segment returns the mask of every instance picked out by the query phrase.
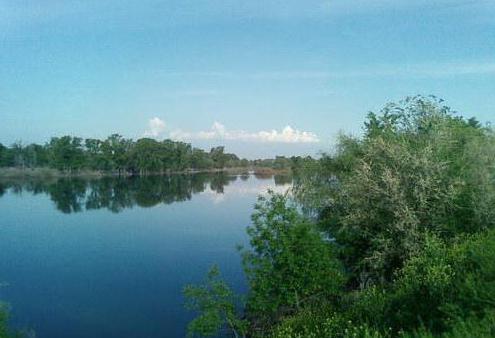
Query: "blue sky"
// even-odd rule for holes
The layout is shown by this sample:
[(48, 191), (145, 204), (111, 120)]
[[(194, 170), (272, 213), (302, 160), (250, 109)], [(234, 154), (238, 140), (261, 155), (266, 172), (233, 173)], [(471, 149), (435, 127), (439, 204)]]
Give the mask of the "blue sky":
[(226, 0), (130, 1), (119, 0), (45, 1), (0, 0), (0, 142), (6, 144), (19, 140), (25, 143), (47, 141), (51, 136), (69, 134), (85, 137), (105, 137), (113, 132), (134, 138), (146, 136), (187, 140), (200, 147), (225, 144), (227, 149), (248, 157), (269, 156), (276, 154), (311, 154), (330, 149), (339, 131), (358, 134), (367, 111), (377, 110), (387, 102), (416, 94), (432, 94), (444, 98), (450, 106), (467, 116), (474, 116), (483, 121), (495, 121), (495, 1), (429, 0), (300, 0), (230, 1)]

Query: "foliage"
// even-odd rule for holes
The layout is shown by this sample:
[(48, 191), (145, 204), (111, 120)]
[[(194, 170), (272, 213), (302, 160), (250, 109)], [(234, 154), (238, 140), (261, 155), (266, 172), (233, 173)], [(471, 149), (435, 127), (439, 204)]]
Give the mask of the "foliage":
[(473, 233), (493, 226), (495, 219), (495, 188), (493, 183), (495, 179), (495, 138), (492, 130), (480, 127), (474, 120), (466, 120), (456, 116), (438, 100), (414, 97), (397, 104), (389, 104), (382, 110), (381, 115), (369, 113), (363, 138), (342, 137), (333, 156), (327, 155), (296, 184), (296, 194), (307, 210), (312, 210), (319, 218), (320, 222), (341, 245), (341, 257), (352, 271), (354, 282), (360, 284), (389, 282), (394, 273), (410, 257), (415, 255), (422, 247), (425, 233), (430, 232), (444, 239), (449, 239), (463, 233)]
[(390, 311), (391, 325), (399, 326), (403, 329), (415, 328), (421, 325), (434, 332), (440, 332), (444, 331), (458, 321), (472, 316), (483, 317), (486, 311), (495, 311), (495, 231), (492, 230), (486, 233), (480, 234), (456, 244), (448, 245), (435, 238), (429, 238), (422, 253), (408, 261), (398, 275), (391, 291)]
[(0, 305), (0, 338), (7, 338), (9, 337), (9, 333), (7, 323), (8, 317), (7, 312), (4, 305)]
[(264, 321), (271, 321), (284, 314), (298, 310), (320, 297), (336, 297), (340, 292), (344, 280), (343, 273), (340, 266), (333, 256), (332, 247), (312, 226), (308, 221), (301, 217), (296, 208), (288, 204), (287, 196), (270, 193), (268, 198), (260, 196), (252, 218), (254, 224), (246, 229), (250, 238), (251, 249), (243, 251), (244, 269), (246, 273), (250, 287), (248, 298), (247, 309), (249, 313), (254, 313)]
[(330, 337), (355, 338), (375, 338), (390, 337), (389, 333), (384, 334), (372, 328), (365, 323), (356, 323), (335, 312), (327, 312), (320, 308), (301, 311), (295, 316), (287, 318), (268, 335), (269, 338), (313, 338)]
[(263, 167), (286, 170), (295, 169), (302, 163), (313, 160), (309, 158), (303, 159), (299, 157), (287, 158), (279, 155), (276, 159), (254, 160), (240, 159), (236, 154), (226, 153), (223, 146), (214, 147), (209, 152), (193, 147), (187, 143), (168, 140), (159, 141), (151, 138), (142, 138), (135, 141), (125, 138), (118, 134), (114, 134), (103, 140), (90, 138), (83, 140), (78, 137), (66, 136), (53, 138), (46, 145), (31, 144), (27, 145), (17, 142), (7, 148), (0, 144), (0, 167), (34, 168), (43, 167), (48, 167), (71, 173), (84, 169), (108, 172), (146, 175), (146, 174), (174, 172), (189, 170), (204, 170), (211, 169)]
[(407, 338), (431, 338), (435, 337), (444, 338), (469, 338), (473, 337), (480, 338), (491, 338), (495, 336), (495, 312), (489, 312), (483, 318), (474, 317), (470, 317), (464, 320), (459, 320), (452, 329), (436, 336), (426, 329), (422, 328), (413, 332), (404, 332), (400, 337)]
[(10, 329), (8, 324), (9, 314), (8, 306), (4, 303), (0, 303), (0, 338), (19, 338), (28, 337), (28, 335), (23, 333), (24, 332), (14, 332)]
[(341, 260), (350, 275), (347, 291), (338, 300), (326, 299), (331, 310), (326, 310), (318, 305), (300, 311), (282, 321), (272, 332), (275, 337), (332, 337), (361, 336), (360, 331), (350, 333), (348, 323), (354, 323), (374, 336), (429, 337), (494, 337), (495, 289), (495, 169), (495, 132), (473, 119), (460, 118), (439, 100), (420, 96), (406, 99), (398, 104), (389, 104), (378, 114), (369, 113), (362, 138), (341, 136), (334, 153), (329, 154), (303, 168), (295, 183), (294, 192), (304, 214), (313, 220), (333, 238)]
[(62, 170), (70, 171), (79, 169), (83, 166), (84, 160), (84, 154), (82, 146), (82, 139), (77, 137), (65, 136), (59, 138), (52, 138), (49, 144), (50, 151), (51, 157), (51, 162), (54, 168)]
[(184, 288), (184, 294), (187, 300), (186, 307), (200, 313), (197, 317), (190, 322), (188, 326), (188, 335), (192, 337), (193, 335), (208, 336), (216, 336), (221, 329), (226, 326), (231, 330), (236, 337), (245, 337), (247, 330), (247, 322), (238, 318), (236, 311), (236, 305), (237, 301), (236, 297), (230, 288), (221, 278), (218, 266), (213, 266), (208, 273), (205, 283), (199, 286), (189, 285)]
[(375, 286), (347, 293), (339, 304), (325, 305), (318, 304), (287, 318), (272, 330), (271, 337), (350, 337), (359, 336), (388, 337), (392, 336), (409, 337), (492, 337), (495, 329), (495, 261), (495, 230), (471, 236), (452, 245), (445, 244), (438, 238), (428, 235), (424, 249), (419, 255), (411, 258), (397, 274), (394, 282), (386, 288)]

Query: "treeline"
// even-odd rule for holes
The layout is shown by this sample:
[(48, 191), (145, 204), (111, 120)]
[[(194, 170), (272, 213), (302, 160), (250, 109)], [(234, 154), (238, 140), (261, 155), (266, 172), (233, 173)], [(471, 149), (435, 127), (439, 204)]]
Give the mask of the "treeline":
[(53, 138), (47, 143), (43, 145), (37, 144), (22, 145), (21, 143), (15, 143), (9, 147), (0, 144), (0, 167), (33, 168), (47, 167), (70, 173), (82, 170), (90, 170), (123, 174), (141, 174), (175, 172), (187, 170), (202, 170), (231, 168), (266, 167), (276, 169), (290, 169), (312, 158), (293, 157), (289, 158), (278, 156), (274, 159), (254, 160), (241, 159), (237, 155), (225, 152), (224, 147), (220, 146), (212, 148), (209, 152), (191, 146), (191, 144), (169, 140), (159, 141), (149, 138), (142, 138), (135, 141), (123, 137), (117, 134), (113, 134), (104, 140), (94, 139), (83, 139), (79, 137), (66, 136)]
[(492, 128), (483, 126), (475, 119), (466, 119), (459, 116), (437, 99), (418, 96), (386, 105), (379, 114), (368, 114), (363, 137), (341, 136), (335, 151), (308, 165), (304, 172), (296, 177), (292, 196), (273, 194), (267, 198), (260, 198), (247, 231), (250, 239), (250, 247), (241, 250), (244, 268), (249, 287), (247, 297), (237, 297), (221, 278), (218, 268), (212, 268), (204, 284), (185, 287), (187, 305), (199, 314), (189, 325), (190, 335), (215, 336), (219, 330), (227, 328), (237, 337), (299, 338), (308, 337), (353, 337), (370, 338), (391, 337), (442, 338), (495, 337), (495, 133)]

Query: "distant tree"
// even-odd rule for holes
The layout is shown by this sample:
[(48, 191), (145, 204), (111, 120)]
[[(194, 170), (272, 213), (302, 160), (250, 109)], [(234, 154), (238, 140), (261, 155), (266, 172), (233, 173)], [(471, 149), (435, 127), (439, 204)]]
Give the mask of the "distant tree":
[(166, 168), (166, 159), (170, 157), (170, 149), (165, 149), (165, 145), (151, 138), (142, 138), (137, 140), (129, 154), (129, 159), (132, 167), (140, 173), (145, 174), (154, 172), (158, 172)]
[(249, 167), (250, 166), (250, 162), (249, 160), (244, 158), (243, 160), (242, 158), (239, 162), (239, 166), (245, 168)]
[(220, 169), (225, 167), (227, 160), (227, 158), (224, 153), (224, 148), (223, 146), (219, 146), (217, 147), (211, 148), (210, 152), (210, 156), (214, 163), (215, 168), (220, 168)]
[(183, 142), (176, 142), (175, 152), (176, 156), (176, 162), (175, 160), (176, 166), (176, 170), (182, 170), (187, 169), (191, 167), (192, 159), (192, 149), (191, 145)]
[[(42, 167), (46, 166), (68, 172), (75, 170), (85, 169), (98, 170), (107, 172), (128, 173), (160, 173), (184, 171), (189, 169), (202, 170), (214, 168), (218, 169), (238, 167), (248, 167), (254, 163), (246, 159), (241, 159), (233, 153), (225, 153), (225, 149), (221, 146), (212, 148), (209, 152), (193, 147), (188, 143), (175, 141), (168, 139), (160, 141), (149, 138), (144, 138), (134, 141), (117, 134), (112, 134), (104, 140), (88, 138), (83, 141), (81, 138), (69, 136), (53, 137), (47, 145), (31, 144), (26, 146), (18, 142), (9, 147), (0, 148), (0, 166), (9, 167)], [(268, 166), (273, 164), (273, 160), (258, 161)]]
[(48, 166), (49, 162), (49, 154), (47, 148), (43, 146), (33, 143), (23, 148), (23, 156), (25, 165), (31, 168)]
[(103, 152), (102, 147), (103, 141), (96, 139), (90, 139), (85, 139), (86, 160), (86, 164), (90, 169), (97, 170), (105, 170), (105, 161)]
[(125, 170), (128, 159), (127, 157), (128, 153), (131, 148), (132, 144), (132, 140), (126, 139), (118, 134), (113, 134), (105, 140), (101, 146), (102, 151), (104, 160), (106, 164), (107, 170), (117, 170), (119, 174)]
[(276, 156), (276, 157), (273, 163), (273, 168), (278, 169), (289, 169), (291, 166), (291, 161), (287, 158), (284, 156)]
[(0, 142), (0, 167), (4, 167), (9, 166), (9, 164), (7, 160), (8, 153), (9, 149), (2, 144)]
[(61, 170), (71, 171), (83, 168), (85, 158), (82, 143), (82, 139), (77, 137), (65, 136), (58, 138), (52, 138), (48, 146), (50, 152), (51, 158), (50, 164), (54, 167)]
[(196, 148), (192, 148), (191, 159), (191, 167), (194, 169), (203, 169), (212, 168), (214, 164), (213, 160), (210, 158), (209, 154), (204, 151), (204, 150)]
[(23, 146), (21, 142), (16, 142), (11, 145), (11, 154), (13, 162), (14, 167), (20, 167), (24, 168), (25, 166), (25, 156)]

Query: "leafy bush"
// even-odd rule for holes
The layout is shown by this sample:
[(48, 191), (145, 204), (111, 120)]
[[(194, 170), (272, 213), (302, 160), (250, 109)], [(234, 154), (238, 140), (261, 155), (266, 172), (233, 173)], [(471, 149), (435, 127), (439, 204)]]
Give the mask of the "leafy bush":
[(199, 315), (188, 324), (188, 335), (192, 337), (193, 335), (206, 336), (215, 336), (226, 326), (233, 332), (236, 337), (245, 336), (247, 329), (247, 323), (243, 320), (239, 319), (236, 309), (237, 298), (228, 285), (222, 280), (218, 266), (215, 265), (211, 268), (203, 285), (197, 286), (189, 285), (184, 288), (184, 294), (187, 300), (186, 307), (192, 310), (199, 312)]
[(401, 271), (397, 274), (397, 278), (390, 290), (390, 304), (387, 317), (389, 325), (397, 329), (411, 330), (422, 326), (435, 333), (447, 331), (457, 323), (467, 318), (473, 317), (480, 318), (484, 316), (487, 311), (495, 311), (495, 230), (473, 236), (462, 241), (448, 245), (433, 237), (428, 237), (426, 244), (422, 252), (409, 260)]
[(4, 305), (0, 305), (0, 338), (8, 338), (9, 336), (7, 321), (8, 319), (8, 313)]
[(337, 241), (341, 249), (340, 256), (349, 270), (353, 272), (353, 281), (363, 287), (370, 284), (390, 282), (396, 271), (402, 267), (405, 261), (419, 252), (424, 244), (424, 233), (433, 233), (446, 241), (464, 233), (474, 233), (494, 226), (495, 220), (495, 169), (495, 138), (492, 129), (483, 128), (473, 119), (468, 120), (458, 117), (439, 100), (415, 96), (397, 104), (388, 104), (379, 115), (370, 113), (365, 124), (365, 133), (362, 138), (342, 137), (334, 155), (324, 155), (316, 169), (312, 168), (296, 182), (296, 195), (305, 208), (316, 213), (321, 223)]
[(317, 338), (330, 337), (380, 338), (390, 337), (388, 333), (384, 334), (370, 327), (365, 323), (355, 323), (350, 320), (346, 320), (343, 316), (336, 313), (326, 313), (319, 309), (317, 310), (303, 311), (292, 317), (285, 319), (281, 325), (277, 326), (274, 330), (268, 337), (271, 338)]
[(299, 310), (307, 304), (322, 297), (326, 299), (336, 297), (340, 294), (344, 280), (342, 269), (338, 261), (334, 258), (332, 244), (324, 239), (320, 233), (315, 230), (311, 223), (301, 216), (295, 206), (290, 206), (286, 196), (271, 193), (268, 198), (260, 196), (253, 215), (253, 225), (249, 227), (247, 231), (250, 237), (251, 249), (243, 251), (243, 261), (250, 288), (247, 305), (248, 313), (255, 314), (258, 320), (270, 322), (283, 315)]

